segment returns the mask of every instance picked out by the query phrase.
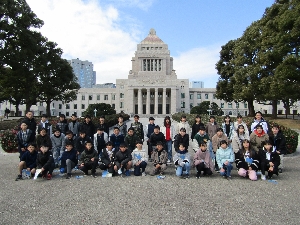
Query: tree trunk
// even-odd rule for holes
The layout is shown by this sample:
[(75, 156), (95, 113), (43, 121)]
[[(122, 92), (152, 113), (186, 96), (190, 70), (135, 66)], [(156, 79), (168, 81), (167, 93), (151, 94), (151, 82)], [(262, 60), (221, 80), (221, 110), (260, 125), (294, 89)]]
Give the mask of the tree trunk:
[(15, 116), (18, 116), (19, 108), (19, 103), (16, 103), (15, 106), (16, 109)]
[(270, 118), (275, 119), (277, 118), (277, 100), (273, 100), (272, 103), (272, 117)]
[[(30, 112), (30, 109), (32, 105), (31, 103), (26, 103), (26, 114), (29, 110)], [(35, 116), (37, 116), (36, 114)]]
[(249, 112), (248, 116), (250, 117), (254, 117), (255, 115), (254, 107), (253, 100), (249, 100), (248, 103), (248, 108)]
[(46, 115), (47, 113), (48, 117), (51, 117), (52, 116), (50, 108), (51, 104), (51, 101), (47, 100), (46, 103)]

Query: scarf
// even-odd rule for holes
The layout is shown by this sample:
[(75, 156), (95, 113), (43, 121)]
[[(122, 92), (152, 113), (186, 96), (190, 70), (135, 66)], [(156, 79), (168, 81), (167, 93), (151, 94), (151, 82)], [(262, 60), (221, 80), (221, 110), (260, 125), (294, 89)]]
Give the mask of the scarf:
[(259, 137), (261, 137), (265, 135), (264, 129), (263, 131), (262, 129), (262, 133), (258, 133), (257, 130), (254, 130), (254, 133)]

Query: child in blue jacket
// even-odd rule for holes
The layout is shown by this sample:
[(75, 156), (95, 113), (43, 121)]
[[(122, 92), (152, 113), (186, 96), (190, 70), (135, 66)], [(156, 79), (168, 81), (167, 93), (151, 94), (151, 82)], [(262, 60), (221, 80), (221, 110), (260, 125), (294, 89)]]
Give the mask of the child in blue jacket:
[(33, 177), (35, 173), (36, 169), (36, 162), (37, 156), (36, 145), (33, 143), (29, 143), (27, 147), (27, 151), (23, 154), (20, 160), (21, 160), (19, 164), (19, 174), (16, 179), (17, 180), (22, 179), (22, 170), (25, 169), (26, 169), (31, 172), (31, 177)]
[(216, 160), (218, 165), (220, 169), (220, 175), (229, 180), (231, 179), (231, 171), (233, 167), (232, 164), (233, 163), (235, 158), (234, 155), (232, 148), (228, 147), (226, 140), (222, 140), (221, 142), (220, 140), (220, 146), (216, 153)]
[(77, 164), (77, 156), (76, 158), (77, 152), (75, 148), (73, 148), (73, 143), (71, 142), (66, 142), (66, 149), (63, 153), (61, 157), (61, 163), (60, 170), (62, 173), (67, 172), (67, 176), (66, 179), (70, 179), (71, 177), (71, 172), (72, 168), (74, 168)]

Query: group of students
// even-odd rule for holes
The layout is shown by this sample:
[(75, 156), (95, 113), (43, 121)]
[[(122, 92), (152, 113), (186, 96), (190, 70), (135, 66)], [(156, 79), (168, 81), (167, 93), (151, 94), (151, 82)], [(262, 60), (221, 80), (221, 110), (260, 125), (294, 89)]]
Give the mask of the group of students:
[[(268, 136), (268, 124), (263, 119), (260, 112), (256, 112), (256, 117), (251, 127), (252, 131), (250, 135), (246, 125), (242, 120), (241, 116), (237, 116), (237, 121), (233, 123), (229, 116), (225, 116), (222, 128), (215, 121), (214, 116), (210, 116), (210, 121), (205, 126), (201, 121), (201, 116), (196, 116), (194, 125), (190, 128), (185, 116), (182, 116), (181, 120), (175, 127), (171, 122), (170, 116), (166, 116), (162, 126), (155, 125), (153, 116), (149, 118), (149, 124), (143, 126), (138, 115), (134, 115), (134, 121), (128, 129), (121, 115), (113, 129), (113, 134), (109, 135), (108, 130), (104, 122), (104, 117), (100, 117), (100, 124), (95, 131), (91, 133), (91, 118), (87, 115), (83, 124), (77, 124), (76, 116), (72, 115), (72, 121), (68, 124), (63, 126), (58, 123), (52, 135), (50, 131), (53, 127), (47, 126), (44, 117), (37, 127), (39, 133), (35, 138), (35, 132), (27, 128), (32, 124), (25, 120), (21, 122), (21, 129), (17, 135), (20, 154), (19, 174), (17, 180), (22, 179), (22, 170), (30, 171), (33, 176), (37, 169), (41, 169), (39, 176), (51, 179), (53, 170), (59, 166), (61, 173), (67, 173), (66, 179), (70, 179), (72, 169), (77, 167), (87, 175), (90, 169), (92, 177), (96, 177), (96, 169), (99, 168), (106, 172), (107, 176), (129, 176), (132, 169), (135, 176), (146, 175), (145, 168), (151, 163), (150, 175), (163, 174), (171, 162), (175, 165), (177, 177), (189, 178), (191, 167), (195, 165), (197, 173), (195, 177), (199, 178), (204, 175), (210, 175), (215, 171), (219, 172), (225, 178), (230, 179), (234, 161), (239, 175), (253, 180), (257, 180), (256, 171), (261, 170), (261, 179), (266, 180), (266, 171), (269, 179), (280, 171), (280, 158), (285, 152), (285, 140), (277, 124), (272, 127), (272, 133)], [(193, 159), (188, 150), (191, 138), (195, 153)], [(172, 147), (173, 141), (176, 153), (172, 158)], [(148, 146), (147, 151), (142, 147), (145, 140)], [(77, 134), (70, 129), (75, 127), (79, 130)]]

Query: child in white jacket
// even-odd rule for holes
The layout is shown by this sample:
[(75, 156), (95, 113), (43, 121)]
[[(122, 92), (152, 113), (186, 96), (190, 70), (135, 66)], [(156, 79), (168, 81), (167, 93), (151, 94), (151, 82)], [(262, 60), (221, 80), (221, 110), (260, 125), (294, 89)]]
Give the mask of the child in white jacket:
[[(134, 174), (135, 176), (139, 176), (142, 174), (142, 176), (146, 176), (145, 169), (147, 165), (148, 159), (148, 152), (145, 151), (145, 149), (143, 149), (143, 143), (140, 139), (140, 141), (137, 141), (136, 146), (132, 153), (132, 158), (134, 169)], [(142, 170), (142, 173), (141, 172)]]

